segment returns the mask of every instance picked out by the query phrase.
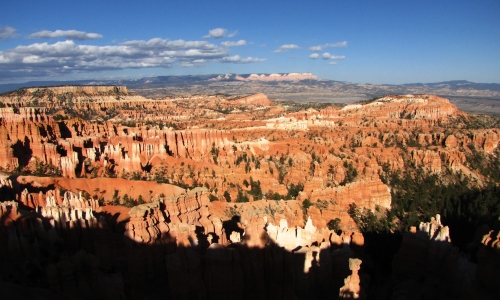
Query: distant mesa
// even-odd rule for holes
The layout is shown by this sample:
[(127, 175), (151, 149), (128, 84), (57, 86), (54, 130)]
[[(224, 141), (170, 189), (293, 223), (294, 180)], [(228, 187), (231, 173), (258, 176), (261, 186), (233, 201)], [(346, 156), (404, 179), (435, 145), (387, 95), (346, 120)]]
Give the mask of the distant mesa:
[(0, 101), (3, 105), (16, 106), (38, 106), (57, 107), (72, 103), (104, 102), (108, 101), (115, 102), (122, 99), (127, 99), (128, 101), (137, 100), (145, 100), (147, 99), (129, 92), (126, 86), (114, 85), (62, 85), (60, 86), (42, 86), (22, 88), (2, 94), (0, 96)]
[(53, 93), (57, 95), (71, 92), (72, 93), (80, 93), (95, 94), (115, 92), (115, 93), (128, 94), (127, 87), (125, 86), (103, 85), (69, 85), (65, 86), (54, 86), (25, 88), (27, 92), (32, 93), (36, 92), (41, 89), (50, 89)]
[(247, 77), (240, 76), (236, 76), (236, 79), (242, 81), (288, 81), (311, 80), (320, 80), (311, 73), (296, 73), (280, 74), (274, 73), (269, 75), (265, 74), (257, 75), (259, 74), (252, 74)]

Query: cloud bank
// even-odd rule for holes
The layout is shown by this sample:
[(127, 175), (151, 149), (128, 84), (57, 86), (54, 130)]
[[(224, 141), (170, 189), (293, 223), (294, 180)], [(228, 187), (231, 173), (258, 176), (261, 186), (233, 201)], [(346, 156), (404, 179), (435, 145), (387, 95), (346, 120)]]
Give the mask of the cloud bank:
[(346, 58), (345, 56), (341, 55), (331, 55), (330, 53), (326, 52), (322, 54), (322, 58), (324, 59), (341, 60)]
[(221, 62), (236, 63), (241, 63), (243, 64), (248, 63), (263, 62), (267, 59), (249, 57), (245, 58), (243, 58), (238, 55), (233, 55), (235, 56), (225, 57), (221, 59)]
[(17, 35), (17, 31), (16, 29), (12, 27), (7, 26), (5, 27), (0, 27), (0, 40), (4, 40), (5, 41), (11, 38), (15, 38), (19, 35)]
[(333, 43), (329, 43), (321, 45), (313, 46), (308, 49), (311, 51), (318, 52), (322, 51), (326, 48), (330, 47), (334, 48), (341, 47), (347, 47), (347, 41), (343, 41), (341, 42)]
[[(11, 80), (17, 78), (56, 76), (66, 74), (113, 70), (120, 70), (130, 68), (150, 68), (154, 67), (169, 68), (176, 64), (187, 67), (216, 62), (231, 63), (250, 63), (266, 61), (265, 59), (249, 57), (243, 58), (238, 55), (229, 56), (229, 47), (220, 46), (204, 41), (169, 40), (158, 38), (147, 40), (134, 40), (115, 45), (98, 46), (77, 44), (72, 40), (61, 41), (53, 43), (36, 43), (25, 46), (17, 46), (16, 48), (0, 51), (0, 80)], [(239, 41), (233, 43), (240, 44), (244, 43)]]
[(273, 53), (287, 52), (288, 51), (294, 49), (296, 49), (301, 48), (298, 45), (294, 44), (286, 44), (279, 46), (278, 49), (274, 50)]
[(93, 33), (87, 33), (82, 31), (72, 30), (60, 30), (52, 31), (44, 30), (32, 34), (27, 37), (33, 39), (42, 39), (61, 38), (65, 38), (71, 40), (86, 40), (102, 38), (103, 37), (101, 34)]
[(244, 46), (248, 43), (244, 40), (240, 40), (236, 42), (230, 41), (226, 41), (221, 43), (222, 46), (227, 47)]

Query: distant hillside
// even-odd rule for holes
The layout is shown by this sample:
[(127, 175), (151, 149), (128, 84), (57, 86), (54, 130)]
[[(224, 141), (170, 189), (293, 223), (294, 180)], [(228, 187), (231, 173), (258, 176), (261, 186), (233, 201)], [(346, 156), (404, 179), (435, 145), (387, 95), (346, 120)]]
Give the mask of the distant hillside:
[(129, 89), (146, 97), (160, 98), (172, 95), (201, 94), (214, 94), (218, 93), (233, 94), (252, 94), (263, 92), (271, 98), (279, 100), (311, 101), (326, 102), (350, 102), (364, 100), (389, 94), (434, 94), (448, 98), (459, 97), (465, 97), (495, 99), (500, 99), (500, 83), (477, 83), (461, 80), (432, 83), (414, 83), (398, 85), (354, 83), (319, 79), (311, 73), (292, 73), (276, 74), (223, 74), (201, 75), (166, 76), (149, 77), (133, 80), (91, 80), (69, 81), (36, 81), (12, 84), (0, 84), (0, 93), (18, 89), (23, 87), (65, 85), (120, 85), (125, 86)]
[(500, 92), (500, 84), (494, 83), (477, 83), (471, 82), (464, 80), (457, 80), (453, 81), (449, 81), (433, 83), (421, 83), (405, 84), (402, 86), (415, 87), (425, 87), (437, 89), (446, 88), (456, 90), (461, 90), (465, 89), (474, 90), (483, 90), (496, 91)]
[(83, 85), (116, 85), (113, 83), (117, 81), (106, 80), (102, 81), (90, 80), (77, 80), (73, 81), (33, 81), (22, 83), (0, 84), (0, 93), (3, 93), (16, 90), (21, 88), (32, 87), (46, 87), (50, 86)]

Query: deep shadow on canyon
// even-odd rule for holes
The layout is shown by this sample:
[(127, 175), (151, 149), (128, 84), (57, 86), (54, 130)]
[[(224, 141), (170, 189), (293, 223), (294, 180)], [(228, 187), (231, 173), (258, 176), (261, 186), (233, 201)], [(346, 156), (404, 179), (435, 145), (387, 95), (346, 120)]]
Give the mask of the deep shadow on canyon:
[[(9, 224), (1, 227), (2, 248), (2, 291), (6, 293), (28, 299), (337, 299), (339, 289), (343, 284), (343, 278), (349, 276), (348, 259), (357, 255), (350, 251), (337, 256), (333, 265), (329, 248), (313, 252), (314, 259), (309, 269), (304, 269), (305, 254), (299, 251), (289, 252), (271, 242), (265, 248), (247, 247), (244, 242), (249, 236), (244, 237), (242, 243), (234, 243), (226, 247), (214, 243), (208, 247), (207, 234), (198, 232), (198, 241), (193, 240), (191, 246), (176, 245), (175, 238), (166, 232), (154, 245), (138, 244), (124, 235), (124, 224), (116, 221), (118, 215), (100, 214), (100, 228), (94, 228), (87, 222), (88, 228), (78, 227), (72, 229), (56, 226), (53, 230), (48, 219), (41, 219), (46, 236), (35, 223), (36, 212), (25, 211), (23, 207), (18, 207), (22, 216), (12, 222), (5, 213), (0, 222)], [(237, 227), (232, 220), (227, 220), (225, 227)], [(16, 247), (15, 235), (19, 241)]]
[[(248, 247), (245, 242), (252, 237), (244, 234), (241, 242), (231, 244), (225, 247), (216, 243), (225, 237), (203, 231), (203, 227), (196, 227), (196, 239), (189, 238), (190, 245), (180, 244), (169, 232), (161, 232), (155, 244), (140, 244), (124, 235), (126, 221), (120, 221), (119, 214), (93, 213), (96, 218), (85, 218), (75, 226), (68, 224), (57, 224), (20, 203), (17, 209), (5, 202), (6, 209), (1, 218), (0, 236), (1, 242), (0, 253), (2, 270), (0, 286), (3, 294), (22, 299), (339, 299), (339, 290), (344, 284), (344, 279), (351, 274), (349, 267), (349, 258), (359, 258), (363, 261), (360, 272), (360, 285), (368, 299), (467, 299), (474, 294), (469, 288), (489, 290), (476, 282), (474, 287), (456, 287), (452, 270), (459, 271), (452, 263), (457, 256), (449, 242), (421, 240), (410, 234), (403, 237), (397, 234), (381, 233), (366, 234), (364, 247), (346, 244), (339, 246), (316, 247), (312, 254), (310, 264), (301, 246), (288, 252), (264, 235), (259, 237), (267, 244), (263, 247)], [(235, 231), (244, 232), (239, 226), (239, 215), (224, 221), (225, 234)], [(488, 299), (489, 292), (479, 299)]]

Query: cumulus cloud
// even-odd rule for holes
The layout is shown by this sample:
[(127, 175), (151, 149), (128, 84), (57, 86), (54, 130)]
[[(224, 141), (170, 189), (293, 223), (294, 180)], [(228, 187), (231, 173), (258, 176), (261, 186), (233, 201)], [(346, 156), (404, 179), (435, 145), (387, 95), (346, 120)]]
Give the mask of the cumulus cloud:
[(204, 38), (217, 38), (215, 39), (221, 38), (226, 36), (227, 32), (227, 30), (223, 28), (214, 28), (216, 29), (209, 30), (209, 34), (204, 36)]
[(220, 60), (221, 62), (232, 63), (241, 63), (243, 64), (248, 63), (263, 62), (267, 59), (249, 57), (245, 58), (243, 58), (238, 55), (234, 55), (234, 56), (225, 57)]
[(314, 53), (310, 55), (309, 54), (309, 58), (313, 59), (317, 59), (319, 56), (319, 54), (318, 53)]
[(15, 38), (18, 36), (15, 28), (7, 26), (5, 27), (0, 27), (0, 40), (7, 40), (11, 38)]
[(217, 39), (225, 37), (231, 38), (237, 35), (238, 31), (233, 31), (235, 32), (228, 33), (227, 29), (221, 28), (214, 28), (216, 29), (209, 30), (209, 34), (204, 36), (204, 38), (215, 38)]
[(340, 42), (328, 44), (328, 47), (347, 47), (347, 41), (344, 41)]
[(296, 49), (301, 48), (298, 45), (294, 44), (285, 44), (283, 45), (282, 45), (272, 52), (276, 53), (285, 52), (286, 52), (293, 49)]
[(322, 45), (313, 46), (309, 48), (309, 50), (315, 52), (319, 52), (326, 48), (330, 47), (334, 48), (341, 47), (346, 47), (347, 45), (347, 41), (341, 41), (343, 42), (329, 43)]
[(240, 40), (236, 42), (230, 41), (226, 41), (221, 43), (222, 46), (226, 47), (243, 46), (244, 46), (248, 43), (244, 40)]
[(336, 65), (339, 63), (336, 61), (331, 61), (333, 62), (329, 62), (328, 64), (332, 65)]
[(326, 52), (322, 54), (322, 58), (324, 59), (328, 59), (337, 60), (345, 59), (345, 56), (341, 55), (343, 56), (337, 55), (331, 55), (330, 53)]
[(142, 68), (157, 67), (168, 68), (176, 64), (183, 66), (194, 66), (213, 62), (248, 63), (265, 61), (265, 59), (248, 57), (244, 58), (235, 55), (230, 57), (228, 48), (204, 41), (169, 40), (158, 38), (147, 40), (134, 40), (125, 42), (118, 45), (109, 45), (99, 46), (78, 44), (71, 40), (61, 41), (54, 43), (36, 43), (25, 46), (17, 46), (16, 48), (0, 51), (0, 80), (17, 78), (51, 76), (73, 73), (78, 73), (108, 70), (119, 70), (129, 68)]
[(81, 31), (73, 30), (60, 30), (52, 31), (44, 30), (32, 34), (27, 37), (33, 39), (42, 39), (61, 38), (65, 38), (71, 40), (85, 40), (102, 38), (103, 36), (101, 34), (93, 33), (89, 33)]

